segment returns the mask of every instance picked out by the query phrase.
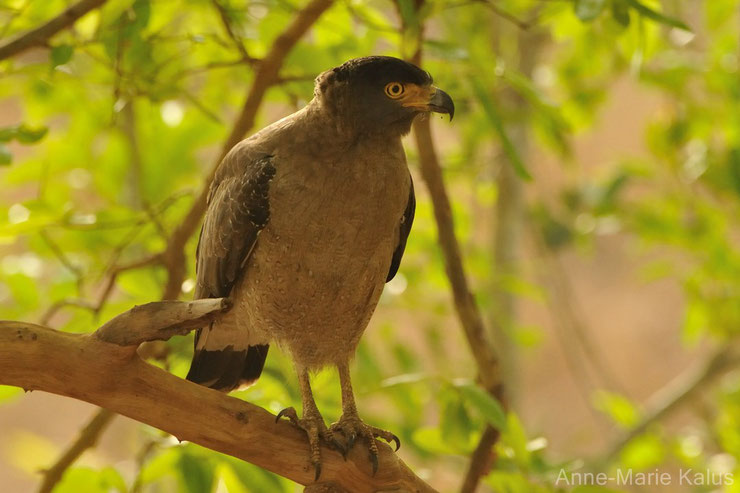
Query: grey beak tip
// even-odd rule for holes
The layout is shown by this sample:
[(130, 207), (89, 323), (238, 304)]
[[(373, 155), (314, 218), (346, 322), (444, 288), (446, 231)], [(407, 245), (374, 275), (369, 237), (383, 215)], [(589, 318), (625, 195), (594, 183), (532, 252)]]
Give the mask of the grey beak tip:
[(452, 121), (455, 112), (455, 108), (454, 103), (452, 99), (447, 93), (442, 90), (437, 88), (437, 89), (430, 103), (434, 111), (448, 114), (450, 117), (450, 121)]

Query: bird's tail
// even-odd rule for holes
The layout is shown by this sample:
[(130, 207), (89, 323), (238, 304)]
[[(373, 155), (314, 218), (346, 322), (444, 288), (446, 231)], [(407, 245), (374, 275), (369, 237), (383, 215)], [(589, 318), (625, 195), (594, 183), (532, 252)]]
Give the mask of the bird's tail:
[(258, 379), (263, 369), (269, 348), (269, 344), (253, 344), (247, 331), (237, 329), (229, 324), (214, 322), (210, 326), (198, 330), (196, 335), (194, 356), (187, 376), (187, 380), (215, 389), (227, 392), (239, 387), (248, 386)]

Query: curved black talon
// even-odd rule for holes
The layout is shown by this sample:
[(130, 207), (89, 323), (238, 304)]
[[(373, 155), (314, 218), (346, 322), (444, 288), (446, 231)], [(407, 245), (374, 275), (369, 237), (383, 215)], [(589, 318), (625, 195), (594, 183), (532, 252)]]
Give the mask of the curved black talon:
[(346, 461), (349, 448), (336, 439), (336, 438), (332, 437), (332, 440), (330, 444), (331, 445), (342, 454), (344, 461)]
[(349, 451), (354, 446), (356, 439), (356, 435), (355, 433), (351, 433), (347, 439), (347, 450)]
[(313, 481), (317, 482), (318, 481), (321, 474), (321, 463), (319, 462), (314, 465), (315, 467), (315, 480)]
[(370, 458), (372, 465), (372, 474), (374, 477), (377, 472), (378, 468), (378, 455), (371, 452), (370, 454)]
[[(392, 441), (395, 442), (395, 449), (396, 453), (400, 448), (400, 444), (401, 446), (400, 440), (397, 436), (393, 434), (392, 437)], [(387, 443), (391, 443), (390, 439)]]
[(277, 415), (275, 420), (276, 424), (283, 416), (285, 416), (290, 408), (283, 408)]

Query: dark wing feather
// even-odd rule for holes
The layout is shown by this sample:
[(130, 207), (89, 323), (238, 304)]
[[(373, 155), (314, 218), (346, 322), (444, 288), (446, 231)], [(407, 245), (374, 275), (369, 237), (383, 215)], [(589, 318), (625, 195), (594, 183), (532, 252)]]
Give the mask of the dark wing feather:
[[(236, 149), (225, 159), (209, 192), (208, 206), (197, 249), (195, 298), (218, 297), (229, 296), (235, 284), (243, 273), (247, 261), (256, 244), (259, 232), (266, 226), (270, 218), (269, 185), (276, 172), (270, 156), (248, 160), (238, 159), (245, 154)], [(257, 379), (262, 371), (269, 346), (265, 344), (253, 345), (235, 350), (233, 346), (222, 348), (197, 348), (203, 329), (197, 329), (195, 337), (195, 351), (187, 379), (217, 389), (227, 391)]]
[(197, 280), (195, 298), (218, 297), (228, 296), (240, 275), (257, 239), (259, 231), (264, 228), (269, 220), (270, 210), (268, 193), (270, 182), (276, 172), (269, 155), (251, 163), (243, 172), (222, 178), (212, 189), (209, 196), (209, 205), (201, 232), (197, 249), (196, 276)]
[[(258, 233), (269, 222), (270, 210), (268, 193), (270, 182), (276, 173), (272, 161), (272, 156), (265, 156), (252, 162), (240, 171), (236, 170), (213, 184), (208, 196), (208, 208), (200, 234), (196, 254), (196, 278), (195, 299), (229, 296), (256, 242)], [(200, 329), (196, 331), (194, 343), (196, 347), (201, 333)]]
[(394, 278), (400, 266), (401, 260), (403, 256), (408, 237), (412, 227), (416, 205), (413, 181), (411, 179), (410, 184), (409, 196), (406, 208), (402, 217), (401, 223), (399, 226), (399, 236), (398, 243), (394, 251), (390, 268), (385, 282), (388, 282)]

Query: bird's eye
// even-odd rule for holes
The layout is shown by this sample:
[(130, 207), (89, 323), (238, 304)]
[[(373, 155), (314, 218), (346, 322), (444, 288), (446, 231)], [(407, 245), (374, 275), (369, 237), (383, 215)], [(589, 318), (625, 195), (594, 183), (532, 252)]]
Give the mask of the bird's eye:
[(404, 85), (398, 82), (390, 82), (385, 87), (385, 92), (387, 96), (393, 99), (397, 99), (404, 93), (405, 89)]

